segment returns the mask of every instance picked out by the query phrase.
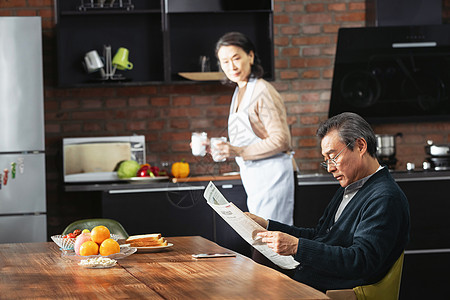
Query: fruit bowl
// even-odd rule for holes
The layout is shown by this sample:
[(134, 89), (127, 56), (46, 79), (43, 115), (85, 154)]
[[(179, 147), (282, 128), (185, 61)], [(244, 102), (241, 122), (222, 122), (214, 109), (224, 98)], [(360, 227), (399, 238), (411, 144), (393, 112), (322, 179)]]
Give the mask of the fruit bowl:
[(63, 238), (63, 235), (55, 235), (50, 237), (62, 250), (73, 250), (76, 238)]
[[(61, 249), (62, 250), (73, 250), (76, 238), (63, 238), (63, 235), (54, 235), (50, 237)], [(112, 239), (116, 240), (116, 241), (120, 238), (119, 235), (115, 234), (111, 234), (110, 237)]]

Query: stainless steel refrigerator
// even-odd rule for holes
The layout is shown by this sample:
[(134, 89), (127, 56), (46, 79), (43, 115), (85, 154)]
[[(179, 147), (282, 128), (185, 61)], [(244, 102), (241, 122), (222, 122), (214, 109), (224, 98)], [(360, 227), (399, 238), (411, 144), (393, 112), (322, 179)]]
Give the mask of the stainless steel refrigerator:
[(41, 17), (0, 17), (0, 176), (0, 243), (27, 242), (39, 242), (47, 240), (45, 159), (43, 91), (42, 45)]

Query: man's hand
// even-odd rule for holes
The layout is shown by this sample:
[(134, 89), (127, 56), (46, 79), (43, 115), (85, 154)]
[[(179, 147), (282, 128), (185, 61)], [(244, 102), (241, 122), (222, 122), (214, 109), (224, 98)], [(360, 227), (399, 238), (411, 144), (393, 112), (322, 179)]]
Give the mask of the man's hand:
[(265, 219), (255, 215), (248, 212), (244, 212), (244, 213), (260, 225), (264, 228), (267, 228), (268, 224), (268, 220)]
[(256, 237), (260, 237), (263, 239), (260, 241), (267, 243), (268, 247), (275, 251), (277, 253), (281, 255), (295, 255), (297, 251), (299, 239), (295, 237), (288, 234), (277, 231), (268, 231), (264, 232), (259, 232)]

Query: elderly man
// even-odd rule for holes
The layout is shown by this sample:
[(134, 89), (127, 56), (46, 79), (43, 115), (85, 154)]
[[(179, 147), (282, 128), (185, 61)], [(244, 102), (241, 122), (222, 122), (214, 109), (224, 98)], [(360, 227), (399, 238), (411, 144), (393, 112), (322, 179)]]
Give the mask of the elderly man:
[(340, 289), (375, 283), (382, 279), (403, 251), (409, 239), (409, 205), (406, 197), (394, 180), (387, 169), (380, 166), (376, 157), (376, 141), (374, 133), (369, 124), (356, 113), (343, 113), (329, 119), (320, 126), (316, 134), (321, 141), (321, 147), (324, 160), (322, 164), (339, 182), (341, 186), (331, 200), (315, 228), (300, 228), (265, 219), (248, 213), (248, 215), (269, 231), (257, 233), (274, 251), (282, 255), (293, 255), (294, 259), (300, 263), (293, 276), (294, 279), (323, 291), (331, 289)]

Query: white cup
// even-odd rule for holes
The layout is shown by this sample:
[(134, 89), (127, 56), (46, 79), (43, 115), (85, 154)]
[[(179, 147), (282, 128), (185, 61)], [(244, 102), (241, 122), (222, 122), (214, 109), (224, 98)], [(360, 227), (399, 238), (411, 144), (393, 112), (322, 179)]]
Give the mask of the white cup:
[(191, 140), (192, 154), (195, 156), (204, 156), (206, 155), (206, 151), (207, 133), (205, 132), (193, 132), (192, 135)]
[(227, 138), (225, 137), (212, 137), (210, 141), (211, 147), (211, 151), (212, 157), (215, 162), (222, 162), (226, 161), (226, 158), (221, 156), (217, 147), (217, 144), (221, 142), (227, 142)]
[(104, 65), (97, 51), (95, 50), (93, 50), (85, 54), (84, 60), (87, 71), (89, 73), (95, 72), (104, 67)]

